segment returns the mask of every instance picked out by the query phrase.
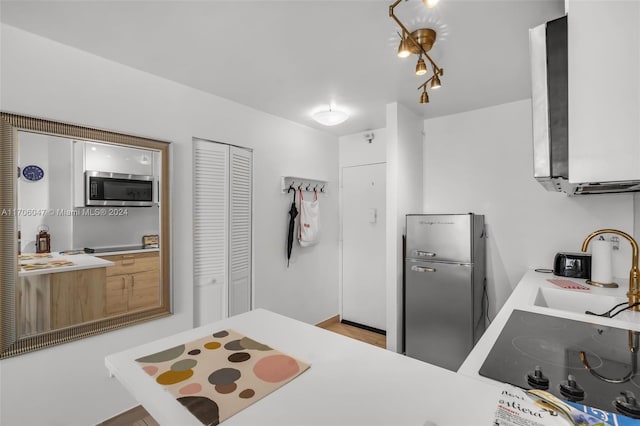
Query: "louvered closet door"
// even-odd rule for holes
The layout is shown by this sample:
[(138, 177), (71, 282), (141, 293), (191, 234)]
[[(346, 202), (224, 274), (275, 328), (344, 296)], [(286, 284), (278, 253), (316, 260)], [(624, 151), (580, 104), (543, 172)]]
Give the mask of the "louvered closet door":
[(194, 215), (193, 219), (194, 259), (194, 320), (196, 326), (221, 319), (227, 316), (228, 246), (229, 174), (229, 146), (195, 139), (194, 144)]
[(229, 316), (249, 311), (251, 307), (251, 274), (252, 208), (252, 152), (241, 148), (230, 147), (230, 198), (229, 219), (230, 225), (229, 254), (230, 258), (229, 269)]

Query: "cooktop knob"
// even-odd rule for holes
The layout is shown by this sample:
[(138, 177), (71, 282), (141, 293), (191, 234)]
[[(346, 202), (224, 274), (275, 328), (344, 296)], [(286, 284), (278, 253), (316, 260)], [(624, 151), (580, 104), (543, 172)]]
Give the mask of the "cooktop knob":
[(630, 417), (636, 419), (640, 419), (640, 406), (637, 402), (634, 394), (630, 391), (621, 392), (621, 396), (617, 397), (615, 401), (615, 405), (617, 410), (622, 414)]
[(575, 377), (572, 375), (568, 375), (567, 381), (563, 381), (560, 385), (560, 391), (562, 395), (571, 401), (575, 402), (583, 400), (585, 395), (584, 389), (575, 381)]
[(527, 381), (529, 385), (536, 389), (545, 390), (549, 390), (549, 379), (545, 376), (540, 367), (541, 366), (536, 366), (534, 371), (527, 374)]

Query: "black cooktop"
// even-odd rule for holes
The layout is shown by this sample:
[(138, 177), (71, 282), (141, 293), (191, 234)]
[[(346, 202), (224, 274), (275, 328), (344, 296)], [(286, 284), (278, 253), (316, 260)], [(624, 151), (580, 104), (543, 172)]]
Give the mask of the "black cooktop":
[(640, 397), (640, 376), (637, 372), (637, 361), (640, 332), (566, 319), (518, 310), (514, 310), (480, 370), (480, 375), (526, 389), (545, 389), (561, 399), (640, 419), (640, 404), (635, 401), (636, 396)]
[(85, 253), (106, 253), (122, 251), (126, 251), (146, 249), (148, 247), (141, 246), (121, 246), (113, 247), (91, 248), (84, 248)]

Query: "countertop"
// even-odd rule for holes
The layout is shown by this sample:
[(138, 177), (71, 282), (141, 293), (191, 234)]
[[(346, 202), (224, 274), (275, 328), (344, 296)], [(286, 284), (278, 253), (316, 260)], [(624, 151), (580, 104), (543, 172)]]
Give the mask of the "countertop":
[(242, 425), (386, 425), (491, 425), (502, 387), (499, 383), (486, 383), (389, 351), (262, 309), (256, 310), (183, 332), (106, 357), (105, 363), (108, 369), (161, 425), (202, 425), (173, 396), (154, 381), (134, 360), (140, 357), (184, 343), (226, 328), (231, 328), (245, 335), (311, 364), (310, 369), (281, 388), (223, 422), (227, 426)]
[(559, 277), (549, 273), (540, 273), (530, 269), (521, 280), (474, 348), (457, 372), (490, 383), (496, 383), (493, 380), (480, 376), (478, 372), (512, 312), (516, 309), (593, 323), (634, 330), (640, 330), (640, 312), (627, 311), (613, 319), (543, 307), (534, 304), (537, 295), (540, 288), (547, 288), (565, 292), (567, 298), (578, 297), (586, 291), (578, 290), (562, 289), (546, 280), (551, 279), (559, 279), (568, 280), (590, 287), (589, 293), (600, 296), (613, 296), (622, 298), (626, 300), (626, 293), (628, 289), (628, 279), (614, 279), (620, 286), (614, 289), (600, 288), (586, 285), (584, 279)]
[[(146, 373), (134, 359), (185, 343), (226, 328), (230, 328), (311, 364), (311, 368), (293, 381), (225, 421), (225, 425), (439, 425), (492, 425), (501, 392), (509, 386), (478, 375), (478, 371), (513, 310), (518, 309), (624, 328), (640, 329), (640, 313), (632, 313), (622, 320), (602, 318), (535, 306), (534, 302), (540, 288), (546, 287), (567, 292), (568, 298), (577, 290), (563, 290), (545, 280), (552, 278), (562, 278), (530, 270), (522, 279), (457, 373), (349, 338), (263, 309), (259, 309), (180, 333), (106, 357), (105, 362), (108, 369), (160, 424), (201, 425), (198, 421)], [(625, 297), (627, 281), (620, 280), (621, 287), (617, 289), (592, 288), (589, 293)], [(570, 279), (583, 285), (584, 280)]]
[(20, 265), (35, 263), (45, 263), (51, 261), (65, 261), (72, 262), (72, 265), (55, 267), (25, 271), (19, 270), (18, 275), (19, 278), (47, 274), (65, 272), (104, 267), (113, 266), (114, 263), (97, 257), (85, 254), (65, 255), (57, 253), (50, 253), (51, 257), (28, 260), (19, 260)]

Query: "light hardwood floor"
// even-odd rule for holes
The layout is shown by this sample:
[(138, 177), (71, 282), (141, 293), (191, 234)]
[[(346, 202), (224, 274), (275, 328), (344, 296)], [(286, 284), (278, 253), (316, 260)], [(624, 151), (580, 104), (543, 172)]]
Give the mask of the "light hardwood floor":
[(141, 406), (137, 406), (131, 409), (113, 417), (97, 425), (98, 426), (159, 426), (159, 423)]
[(350, 325), (341, 323), (338, 316), (336, 316), (320, 323), (317, 326), (342, 335), (374, 345), (382, 348), (386, 348), (386, 336), (382, 334), (360, 328)]
[[(337, 315), (316, 325), (320, 327), (339, 334), (377, 346), (382, 348), (386, 348), (386, 338), (384, 335), (357, 327), (341, 323)], [(160, 426), (147, 411), (141, 406), (137, 406), (129, 410), (113, 417), (97, 425), (98, 426)]]

